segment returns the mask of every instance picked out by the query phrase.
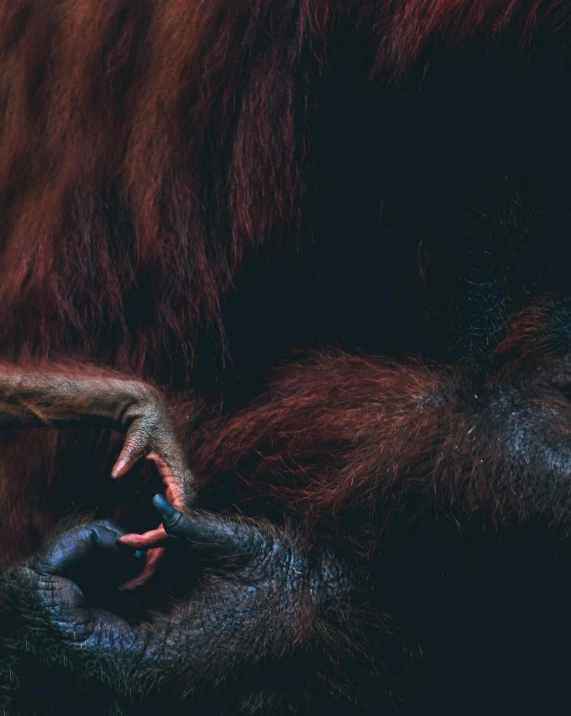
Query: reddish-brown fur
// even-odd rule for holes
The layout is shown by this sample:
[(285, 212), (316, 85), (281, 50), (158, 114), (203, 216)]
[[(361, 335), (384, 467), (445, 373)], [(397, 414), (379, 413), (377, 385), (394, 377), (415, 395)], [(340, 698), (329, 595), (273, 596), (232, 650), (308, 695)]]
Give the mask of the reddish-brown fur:
[[(86, 357), (180, 389), (192, 387), (192, 354), (198, 325), (213, 326), (222, 333), (219, 306), (245, 256), (265, 243), (297, 242), (300, 225), (311, 221), (311, 209), (305, 206), (307, 161), (311, 151), (308, 118), (314, 100), (314, 82), (327, 71), (327, 47), (338, 27), (351, 28), (369, 44), (370, 72), (389, 82), (401, 82), (413, 67), (425, 67), (435, 46), (462, 47), (474, 38), (490, 47), (508, 32), (518, 34), (524, 52), (541, 22), (548, 21), (567, 38), (568, 6), (556, 0), (390, 0), (339, 2), (332, 0), (208, 0), (4, 0), (0, 4), (0, 206), (2, 213), (0, 268), (0, 335), (3, 357)], [(293, 498), (334, 513), (350, 500), (369, 501), (390, 489), (398, 473), (414, 472), (422, 482), (443, 446), (464, 424), (442, 427), (443, 411), (430, 399), (451, 377), (420, 367), (404, 367), (349, 358), (327, 359), (306, 373), (292, 368), (281, 395), (243, 415), (226, 427), (214, 445), (228, 468), (243, 449), (252, 450), (263, 435), (286, 444), (287, 460), (326, 467), (313, 471)], [(39, 462), (49, 475), (53, 453), (47, 440), (43, 453), (34, 437), (34, 460), (23, 460), (21, 449), (5, 455), (6, 482), (21, 485), (4, 496), (4, 515), (29, 502)], [(283, 451), (272, 457), (273, 442), (264, 459), (264, 471), (279, 475)], [(342, 459), (338, 482), (331, 484), (330, 458)], [(16, 526), (4, 524), (17, 542)]]
[[(292, 364), (283, 371), (268, 393), (260, 398), (255, 405), (232, 417), (229, 422), (212, 426), (213, 437), (197, 455), (202, 475), (218, 475), (239, 468), (244, 458), (255, 456), (257, 463), (248, 491), (262, 489), (277, 497), (284, 498), (296, 508), (330, 514), (365, 503), (373, 512), (379, 504), (392, 506), (401, 500), (401, 480), (425, 481), (428, 492), (433, 489), (431, 479), (437, 459), (450, 428), (450, 408), (454, 398), (454, 374), (427, 368), (421, 365), (403, 365), (370, 358), (332, 354), (315, 356), (310, 364)], [(450, 393), (450, 402), (445, 399), (446, 391)]]
[[(402, 86), (412, 76), (419, 87), (435, 52), (444, 47), (459, 51), (476, 44), (493, 54), (505, 38), (516, 38), (523, 58), (543, 25), (555, 31), (557, 47), (568, 45), (570, 3), (557, 0), (147, 0), (0, 0), (0, 274), (0, 359), (85, 359), (147, 379), (175, 392), (171, 399), (188, 431), (189, 456), (200, 479), (205, 506), (227, 507), (309, 526), (308, 535), (351, 545), (351, 567), (360, 568), (359, 556), (370, 557), (390, 519), (399, 511), (441, 507), (464, 526), (471, 510), (499, 521), (535, 512), (568, 528), (570, 499), (559, 499), (556, 516), (541, 493), (550, 486), (532, 478), (546, 474), (540, 437), (547, 422), (553, 444), (569, 445), (568, 400), (547, 381), (535, 387), (536, 368), (558, 358), (543, 337), (547, 314), (540, 303), (521, 314), (498, 349), (487, 373), (322, 351), (282, 369), (264, 394), (237, 414), (199, 424), (195, 348), (200, 328), (215, 334), (224, 348), (222, 304), (249, 255), (297, 244), (314, 217), (311, 124), (332, 56), (357, 39), (368, 74), (382, 86)], [(74, 508), (101, 506), (100, 517), (128, 503), (154, 520), (148, 488), (138, 495), (139, 474), (112, 489), (109, 474), (120, 444), (109, 445), (109, 434), (83, 433), (70, 440), (36, 432), (24, 438), (8, 435), (2, 448), (0, 558), (12, 564), (38, 545), (61, 517), (73, 517)], [(313, 604), (303, 609), (292, 640), (300, 647), (313, 635), (333, 661), (353, 647), (365, 653), (372, 626), (359, 612), (341, 616), (339, 633), (316, 619)], [(501, 388), (511, 382), (539, 437), (537, 450), (518, 463), (509, 445), (509, 411), (494, 418), (491, 407)], [(262, 635), (280, 648), (283, 641), (275, 631)]]
[[(415, 63), (428, 63), (431, 49), (439, 44), (462, 46), (474, 37), (491, 44), (508, 31), (519, 34), (524, 48), (546, 16), (566, 34), (566, 14), (560, 2), (477, 0), (384, 0), (344, 3), (327, 0), (289, 0), (285, 3), (182, 0), (100, 2), (96, 0), (5, 0), (0, 6), (0, 62), (3, 117), (0, 138), (0, 200), (3, 213), (0, 303), (3, 353), (10, 354), (80, 353), (141, 374), (163, 372), (171, 355), (180, 356), (176, 371), (190, 373), (193, 338), (199, 320), (217, 321), (220, 296), (228, 289), (245, 253), (267, 241), (294, 240), (303, 219), (304, 171), (308, 151), (307, 104), (313, 102), (312, 79), (326, 70), (328, 39), (341, 24), (370, 39), (371, 72), (402, 79)], [(150, 311), (143, 322), (132, 306)]]
[[(469, 518), (470, 512), (481, 510), (499, 521), (544, 513), (543, 486), (531, 480), (523, 493), (518, 486), (522, 470), (543, 475), (547, 468), (540, 453), (525, 466), (510, 452), (509, 413), (526, 405), (546, 413), (552, 435), (569, 440), (568, 403), (564, 396), (541, 385), (518, 386), (524, 401), (495, 418), (495, 400), (510, 389), (503, 370), (472, 376), (464, 371), (431, 367), (413, 362), (398, 364), (386, 360), (338, 354), (315, 355), (311, 361), (288, 366), (254, 405), (224, 421), (210, 425), (211, 437), (195, 455), (201, 476), (212, 483), (204, 488), (217, 490), (225, 474), (242, 476), (243, 509), (259, 495), (308, 520), (330, 523), (353, 513), (364, 533), (352, 522), (351, 533), (347, 535), (355, 547), (367, 550), (375, 544), (384, 525), (413, 498), (424, 510), (428, 507), (451, 509), (458, 519)], [(564, 510), (553, 521), (569, 519)]]

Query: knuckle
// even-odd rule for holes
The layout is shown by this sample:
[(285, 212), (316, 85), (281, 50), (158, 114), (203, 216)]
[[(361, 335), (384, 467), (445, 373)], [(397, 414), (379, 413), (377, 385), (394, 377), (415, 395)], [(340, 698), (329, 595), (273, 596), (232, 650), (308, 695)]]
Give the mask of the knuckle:
[(31, 566), (17, 566), (10, 568), (6, 571), (4, 579), (9, 587), (23, 587), (21, 588), (31, 587), (38, 576), (36, 571)]

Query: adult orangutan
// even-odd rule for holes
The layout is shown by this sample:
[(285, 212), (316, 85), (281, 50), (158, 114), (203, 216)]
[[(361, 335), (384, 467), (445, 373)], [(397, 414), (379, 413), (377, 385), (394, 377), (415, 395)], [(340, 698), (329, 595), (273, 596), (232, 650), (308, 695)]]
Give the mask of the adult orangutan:
[[(567, 699), (569, 618), (571, 415), (570, 407), (571, 313), (569, 274), (571, 106), (568, 101), (571, 2), (530, 0), (233, 0), (1, 0), (0, 5), (0, 232), (0, 425), (4, 428), (1, 490), (0, 693), (5, 714), (55, 714), (67, 709), (96, 714), (199, 713), (550, 713)], [(156, 463), (157, 475), (140, 470), (143, 456)]]

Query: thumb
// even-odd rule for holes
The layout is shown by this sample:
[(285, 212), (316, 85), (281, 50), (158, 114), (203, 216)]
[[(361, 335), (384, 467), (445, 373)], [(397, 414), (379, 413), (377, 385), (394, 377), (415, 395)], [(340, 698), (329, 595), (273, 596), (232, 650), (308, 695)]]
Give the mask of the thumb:
[(171, 505), (162, 495), (156, 495), (153, 500), (153, 504), (160, 514), (165, 531), (170, 538), (184, 539), (215, 551), (221, 556), (232, 557), (251, 557), (253, 552), (257, 551), (267, 539), (252, 525), (235, 521), (210, 513), (193, 510), (184, 514)]

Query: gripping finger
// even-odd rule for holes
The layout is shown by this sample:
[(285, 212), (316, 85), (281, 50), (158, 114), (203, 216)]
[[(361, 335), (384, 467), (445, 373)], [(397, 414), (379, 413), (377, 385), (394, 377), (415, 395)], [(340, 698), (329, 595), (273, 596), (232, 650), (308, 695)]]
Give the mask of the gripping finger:
[(160, 514), (166, 534), (172, 537), (185, 539), (216, 550), (220, 554), (226, 556), (250, 556), (253, 549), (259, 546), (259, 542), (263, 539), (255, 527), (205, 513), (201, 513), (194, 511), (189, 515), (184, 515), (174, 507), (161, 495), (156, 495), (152, 502)]
[(161, 524), (157, 529), (151, 530), (141, 534), (132, 533), (121, 536), (117, 541), (121, 544), (136, 549), (149, 549), (161, 546), (167, 541), (168, 537), (163, 526)]
[(165, 549), (163, 548), (152, 548), (147, 551), (145, 565), (142, 571), (137, 576), (121, 585), (121, 589), (130, 591), (139, 587), (146, 583), (155, 573), (159, 563), (163, 556)]
[(92, 593), (109, 591), (128, 579), (132, 579), (144, 566), (144, 553), (131, 553), (120, 549), (117, 543), (118, 538), (123, 534), (123, 530), (112, 522), (106, 520), (92, 523), (66, 532), (47, 544), (31, 561), (30, 566), (38, 574), (62, 577), (75, 583), (82, 589)]
[(123, 530), (109, 521), (101, 521), (73, 529), (64, 533), (45, 547), (36, 558), (37, 567), (41, 567), (43, 572), (64, 575), (93, 558), (99, 553), (104, 552), (113, 554), (118, 553), (117, 538), (123, 534)]
[(192, 474), (184, 461), (174, 460), (170, 463), (160, 456), (158, 452), (153, 451), (146, 455), (147, 460), (152, 461), (157, 469), (164, 485), (166, 494), (168, 501), (177, 506), (183, 506), (185, 502), (183, 491), (183, 485), (189, 487), (194, 481)]
[(118, 478), (123, 476), (135, 465), (138, 460), (144, 456), (145, 452), (145, 446), (140, 441), (132, 440), (128, 440), (125, 444), (112, 470), (111, 474), (112, 478)]

